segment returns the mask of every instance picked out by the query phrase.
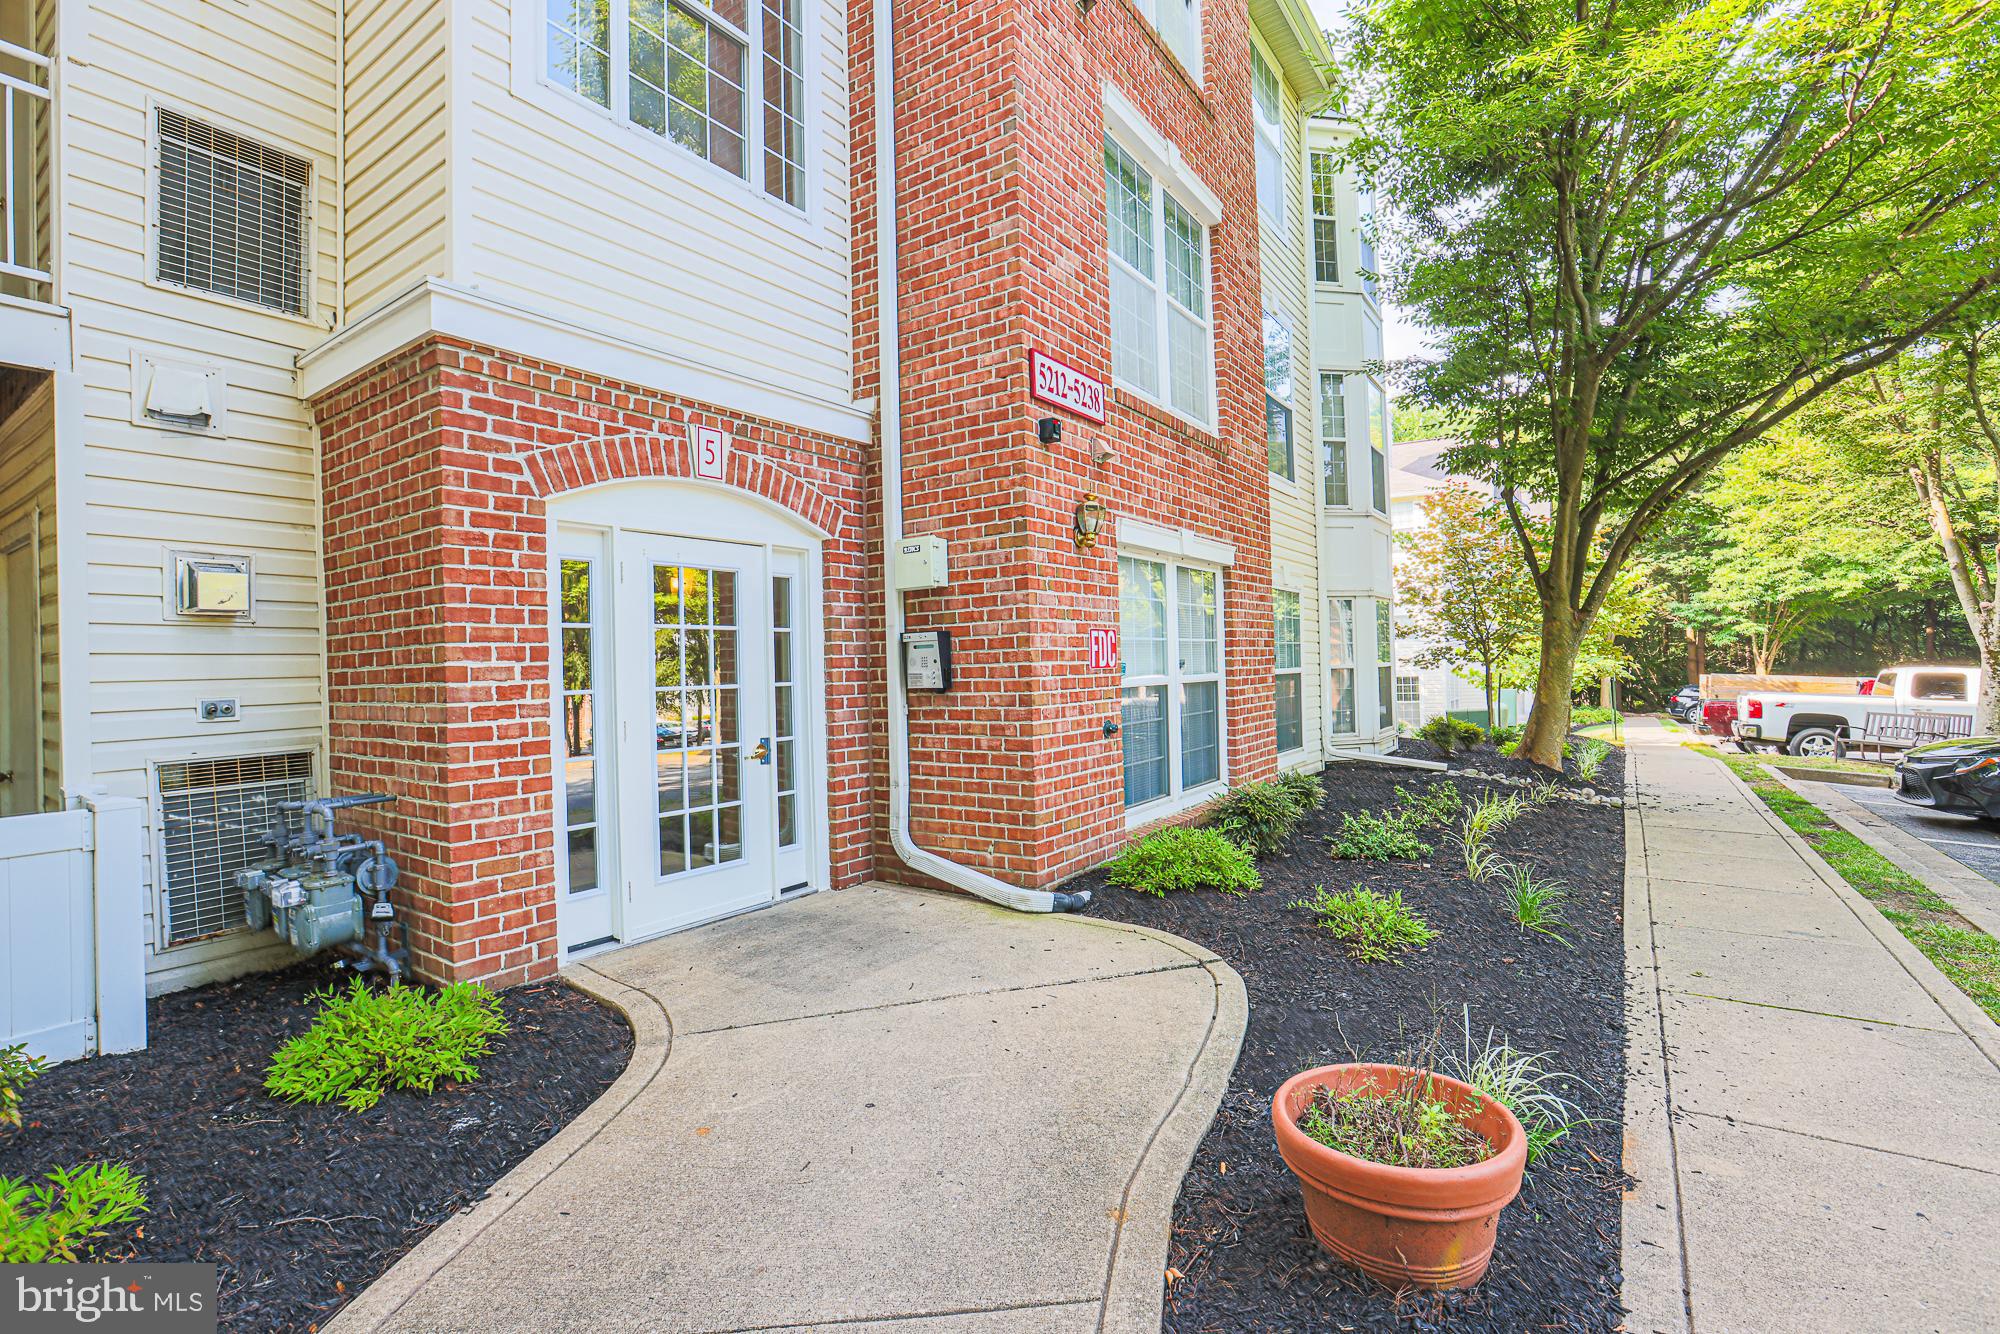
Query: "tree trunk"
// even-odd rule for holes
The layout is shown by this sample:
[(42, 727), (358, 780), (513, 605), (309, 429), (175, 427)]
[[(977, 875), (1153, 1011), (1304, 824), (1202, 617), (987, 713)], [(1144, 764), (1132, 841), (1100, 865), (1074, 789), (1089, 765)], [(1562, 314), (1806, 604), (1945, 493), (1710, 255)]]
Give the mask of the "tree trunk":
[(1560, 772), (1562, 765), (1562, 749), (1569, 733), (1575, 666), (1583, 633), (1567, 607), (1550, 608), (1544, 598), (1538, 670), (1534, 699), (1524, 733), (1515, 754), (1536, 764)]

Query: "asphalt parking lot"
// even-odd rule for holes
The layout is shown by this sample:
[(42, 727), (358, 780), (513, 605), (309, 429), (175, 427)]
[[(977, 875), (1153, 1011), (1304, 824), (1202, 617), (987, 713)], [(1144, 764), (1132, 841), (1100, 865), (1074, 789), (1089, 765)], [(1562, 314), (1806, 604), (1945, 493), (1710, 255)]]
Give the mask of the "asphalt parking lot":
[(1904, 831), (1990, 880), (2000, 884), (2000, 830), (1983, 822), (1960, 816), (1937, 813), (1899, 801), (1888, 789), (1842, 784), (1839, 791)]

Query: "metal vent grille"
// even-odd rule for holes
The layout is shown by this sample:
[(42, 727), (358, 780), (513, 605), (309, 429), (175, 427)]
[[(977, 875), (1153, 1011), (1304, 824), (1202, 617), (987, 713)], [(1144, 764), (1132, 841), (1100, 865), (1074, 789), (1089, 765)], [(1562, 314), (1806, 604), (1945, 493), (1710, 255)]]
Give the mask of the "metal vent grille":
[(244, 926), (241, 895), (233, 883), (235, 871), (266, 854), (261, 838), (276, 816), (278, 802), (307, 799), (312, 794), (312, 757), (308, 751), (161, 764), (156, 770), (162, 839), (162, 876), (165, 904), (164, 945), (176, 945)]
[(223, 295), (293, 314), (307, 315), (308, 207), (312, 169), (309, 162), (163, 108), (156, 109), (156, 274), (160, 281)]

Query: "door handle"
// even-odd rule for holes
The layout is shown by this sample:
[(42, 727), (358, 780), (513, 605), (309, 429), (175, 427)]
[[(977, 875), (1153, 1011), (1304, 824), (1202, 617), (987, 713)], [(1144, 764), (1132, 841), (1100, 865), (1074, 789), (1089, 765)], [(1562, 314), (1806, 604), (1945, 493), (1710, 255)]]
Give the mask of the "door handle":
[(11, 783), (14, 775), (10, 769), (9, 771), (0, 771), (0, 784)]
[(771, 764), (771, 750), (769, 738), (760, 738), (758, 744), (746, 754), (745, 758), (767, 765)]

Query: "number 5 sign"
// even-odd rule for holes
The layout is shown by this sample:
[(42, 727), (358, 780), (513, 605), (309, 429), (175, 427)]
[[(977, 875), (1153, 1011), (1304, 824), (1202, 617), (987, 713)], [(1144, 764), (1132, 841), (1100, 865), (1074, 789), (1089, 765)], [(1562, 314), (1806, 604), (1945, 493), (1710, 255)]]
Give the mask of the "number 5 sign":
[(730, 441), (729, 435), (721, 429), (691, 423), (688, 428), (690, 452), (693, 474), (699, 478), (720, 481), (724, 479), (726, 458)]
[(1111, 670), (1119, 667), (1118, 644), (1118, 631), (1113, 627), (1093, 627), (1088, 630), (1089, 668), (1093, 670)]

